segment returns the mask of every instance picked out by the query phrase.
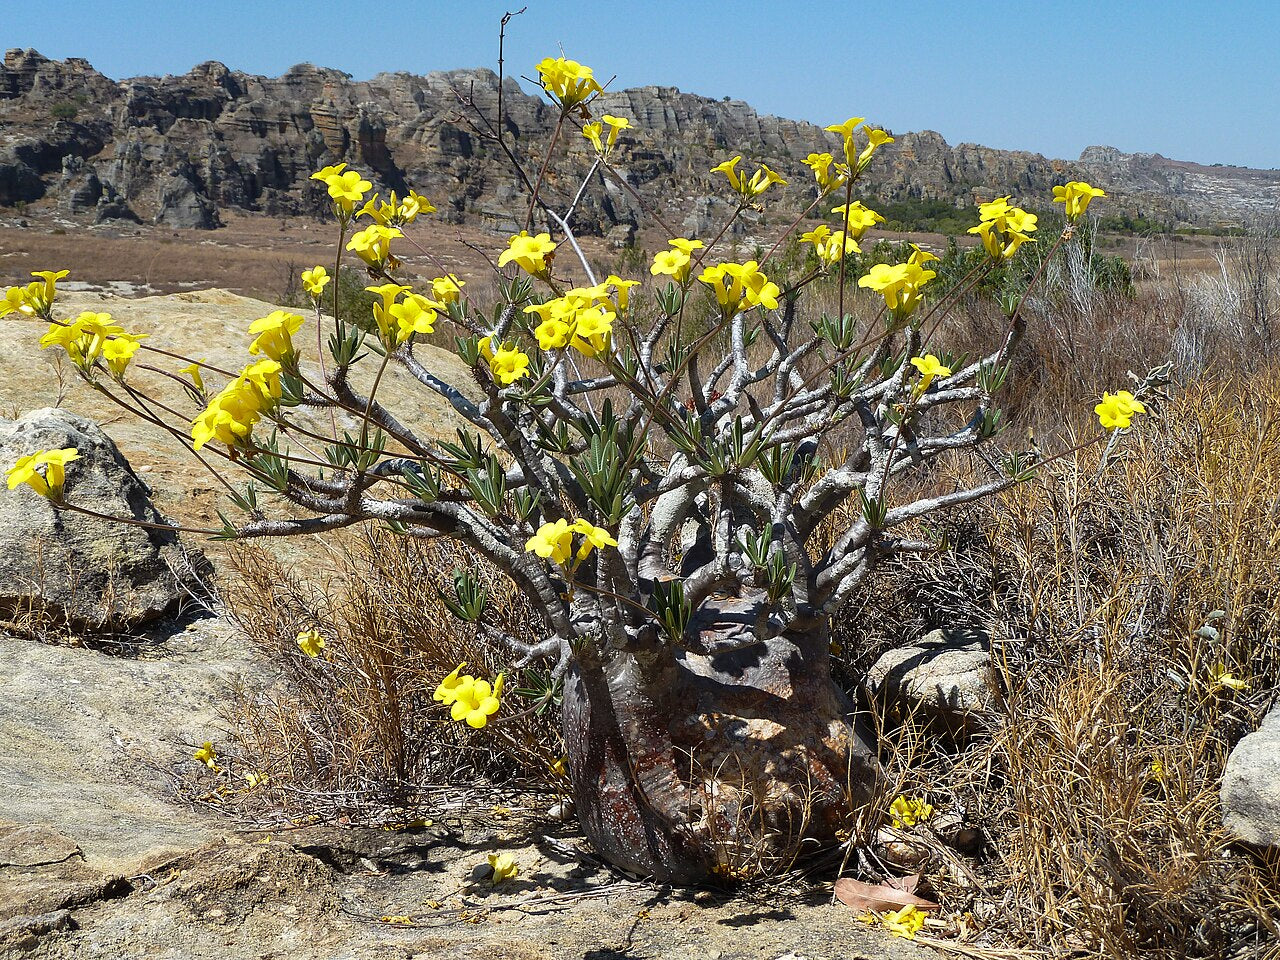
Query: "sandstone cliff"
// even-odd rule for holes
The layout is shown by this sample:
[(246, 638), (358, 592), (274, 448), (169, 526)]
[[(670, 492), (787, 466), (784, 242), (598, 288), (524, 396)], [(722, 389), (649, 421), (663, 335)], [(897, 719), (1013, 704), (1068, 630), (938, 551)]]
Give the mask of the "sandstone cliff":
[[(221, 209), (297, 214), (319, 210), (320, 187), (306, 178), (323, 164), (345, 160), (370, 175), (380, 190), (414, 188), (434, 200), (446, 220), (511, 230), (523, 190), (485, 124), (497, 121), (498, 76), (486, 69), (428, 73), (385, 73), (363, 82), (335, 70), (299, 64), (277, 79), (243, 74), (214, 61), (200, 64), (184, 75), (110, 80), (82, 59), (52, 61), (31, 50), (9, 50), (0, 71), (0, 207), (37, 202), (97, 221), (127, 218), (187, 227), (217, 227)], [(936, 132), (903, 133), (881, 152), (866, 188), (879, 201), (929, 197), (965, 205), (1006, 192), (1042, 208), (1052, 185), (1081, 177), (1107, 188), (1115, 209), (1162, 220), (1206, 226), (1235, 223), (1274, 208), (1280, 196), (1280, 173), (1182, 163), (1151, 155), (1124, 155), (1110, 147), (1089, 147), (1078, 161), (1053, 160), (1034, 153), (996, 150), (972, 144), (948, 145)], [(799, 209), (812, 194), (809, 174), (799, 161), (812, 150), (834, 150), (838, 139), (815, 125), (759, 114), (741, 100), (714, 101), (667, 87), (644, 87), (606, 94), (596, 110), (631, 117), (637, 129), (623, 135), (616, 164), (647, 209), (679, 232), (702, 233), (723, 218), (725, 190), (707, 170), (734, 152), (772, 165), (792, 181), (767, 214), (776, 218)], [(555, 121), (555, 112), (508, 77), (503, 92), (506, 132), (528, 168), (537, 169)], [(638, 221), (640, 206), (628, 190), (596, 177), (578, 207), (575, 224), (583, 233), (627, 232)], [(547, 193), (563, 201), (591, 164), (585, 141), (574, 132), (562, 147)]]

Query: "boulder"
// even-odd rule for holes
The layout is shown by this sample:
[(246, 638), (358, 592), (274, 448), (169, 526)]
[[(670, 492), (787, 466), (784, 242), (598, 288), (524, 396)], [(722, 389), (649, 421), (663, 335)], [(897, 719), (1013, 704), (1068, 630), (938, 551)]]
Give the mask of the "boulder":
[(1220, 794), (1225, 828), (1236, 838), (1249, 844), (1280, 849), (1280, 702), (1265, 717), (1257, 731), (1242, 738), (1229, 755), (1224, 772)]
[[(19, 621), (26, 615), (50, 616), (80, 631), (129, 629), (173, 610), (186, 598), (203, 594), (209, 567), (201, 553), (186, 551), (173, 531), (109, 521), (56, 507), (25, 485), (11, 491), (0, 490), (0, 616)], [(0, 466), (7, 471), (19, 458), (42, 449), (77, 448), (81, 457), (68, 465), (65, 487), (66, 500), (102, 514), (158, 525), (167, 522), (152, 506), (147, 489), (108, 436), (92, 421), (63, 409), (37, 409), (16, 420), (0, 420)]]
[(1000, 690), (987, 642), (968, 633), (950, 632), (939, 629), (927, 634), (913, 644), (888, 651), (879, 658), (869, 671), (867, 685), (872, 693), (899, 704), (905, 710), (918, 712), (928, 719), (940, 720), (947, 728), (957, 732), (970, 730), (991, 708)]
[(191, 177), (178, 172), (165, 179), (160, 187), (160, 209), (155, 219), (156, 223), (179, 228), (198, 229), (213, 229), (220, 225), (220, 220), (214, 204)]

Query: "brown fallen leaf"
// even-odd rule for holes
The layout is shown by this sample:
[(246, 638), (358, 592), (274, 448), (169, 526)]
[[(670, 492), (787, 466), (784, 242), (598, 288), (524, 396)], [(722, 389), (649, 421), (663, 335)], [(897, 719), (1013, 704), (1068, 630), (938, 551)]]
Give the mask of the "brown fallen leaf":
[(841, 878), (835, 882), (835, 896), (847, 906), (860, 911), (870, 910), (883, 911), (897, 910), (905, 906), (913, 906), (921, 910), (939, 910), (939, 904), (916, 896), (903, 887), (884, 884), (869, 884), (849, 878)]

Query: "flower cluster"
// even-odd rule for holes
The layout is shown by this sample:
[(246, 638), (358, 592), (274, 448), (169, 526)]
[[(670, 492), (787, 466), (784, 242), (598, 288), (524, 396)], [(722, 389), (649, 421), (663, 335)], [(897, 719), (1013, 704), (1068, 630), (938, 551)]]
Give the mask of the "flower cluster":
[(35, 271), (30, 274), (37, 279), (24, 287), (18, 286), (8, 288), (0, 300), (0, 318), (13, 313), (50, 319), (50, 311), (56, 296), (56, 282), (68, 276), (69, 270), (60, 271)]
[(524, 313), (538, 316), (540, 320), (533, 332), (543, 351), (560, 350), (570, 346), (590, 358), (608, 349), (615, 318), (628, 307), (630, 287), (637, 285), (638, 281), (626, 280), (611, 274), (605, 281), (593, 287), (569, 289), (560, 297), (526, 307)]
[(672, 276), (676, 281), (683, 284), (688, 278), (691, 268), (693, 251), (704, 247), (702, 240), (679, 238), (675, 238), (668, 241), (671, 250), (659, 251), (655, 256), (649, 272), (654, 276), (663, 275)]
[(745, 175), (739, 175), (735, 168), (743, 158), (739, 155), (712, 168), (711, 172), (724, 173), (733, 189), (742, 197), (744, 202), (749, 201), (762, 194), (773, 184), (785, 185), (787, 181), (766, 165), (761, 164), (749, 180)]
[[(863, 131), (868, 139), (866, 144), (859, 152), (855, 143), (854, 133), (857, 128), (864, 123), (864, 118), (852, 117), (842, 123), (825, 127), (827, 131), (841, 134), (846, 162), (845, 171), (852, 170), (855, 175), (863, 170), (870, 162), (877, 149), (885, 144), (894, 142), (894, 138), (882, 130), (869, 127), (865, 127)], [(822, 181), (820, 177), (818, 186), (822, 187)]]
[(1098, 416), (1102, 427), (1108, 430), (1129, 428), (1133, 414), (1146, 413), (1145, 406), (1128, 391), (1119, 389), (1114, 395), (1105, 391), (1100, 402), (1095, 407), (1095, 412)]
[(777, 284), (769, 280), (759, 268), (757, 261), (752, 260), (741, 264), (729, 262), (705, 268), (697, 279), (710, 287), (725, 318), (729, 318), (751, 307), (764, 307), (771, 310), (776, 309), (781, 291)]
[(374, 316), (382, 342), (391, 349), (413, 338), (415, 334), (430, 334), (434, 332), (434, 324), (439, 312), (445, 309), (443, 304), (411, 292), (409, 286), (393, 283), (387, 283), (382, 285), (365, 287), (366, 291), (377, 294), (380, 300), (374, 304)]
[[(629, 119), (604, 114), (599, 121), (595, 121), (585, 124), (582, 128), (582, 134), (592, 145), (597, 155), (603, 160), (607, 161), (611, 155), (619, 134), (622, 130), (631, 129), (631, 125)], [(602, 139), (603, 130), (604, 126), (609, 126), (609, 133)]]
[(592, 69), (573, 60), (560, 58), (544, 58), (536, 67), (543, 89), (562, 106), (562, 111), (567, 112), (592, 97), (603, 92), (603, 88), (594, 78)]
[(1067, 220), (1074, 223), (1078, 221), (1085, 213), (1090, 202), (1095, 197), (1106, 197), (1105, 191), (1101, 189), (1092, 187), (1089, 183), (1081, 181), (1071, 181), (1062, 186), (1053, 187), (1054, 203), (1063, 203)]
[(302, 316), (281, 310), (276, 310), (266, 316), (253, 321), (249, 328), (249, 333), (257, 336), (249, 345), (249, 353), (253, 355), (261, 354), (272, 360), (285, 364), (292, 363), (296, 357), (291, 337), (298, 332), (303, 322)]
[(549, 280), (552, 256), (557, 245), (551, 239), (549, 233), (540, 233), (531, 237), (526, 230), (510, 238), (507, 249), (499, 257), (497, 266), (501, 267), (513, 262), (525, 272), (538, 279)]
[(1028, 235), (1036, 230), (1037, 216), (1009, 203), (1009, 196), (1004, 196), (990, 202), (981, 204), (979, 208), (980, 224), (967, 232), (979, 236), (988, 254), (995, 260), (1006, 260), (1012, 257), (1024, 242), (1036, 242)]
[(40, 340), (41, 348), (60, 347), (80, 370), (87, 375), (99, 357), (105, 360), (112, 375), (118, 379), (122, 378), (128, 365), (145, 335), (127, 335), (123, 328), (113, 323), (110, 314), (84, 311), (73, 321), (52, 322), (47, 333)]
[(274, 407), (281, 396), (280, 363), (270, 359), (262, 359), (248, 366), (218, 394), (192, 422), (191, 434), (196, 450), (214, 439), (233, 447), (245, 441), (260, 418)]
[[(604, 529), (595, 526), (585, 519), (579, 518), (571, 522), (562, 518), (555, 521), (542, 524), (535, 535), (526, 541), (526, 550), (565, 568), (573, 557), (575, 566), (589, 555), (593, 548), (602, 549), (607, 546), (617, 546), (617, 541)], [(575, 555), (573, 549), (573, 538), (575, 534), (581, 535), (582, 541)]]
[(845, 184), (850, 174), (849, 166), (844, 163), (840, 163), (835, 160), (832, 154), (824, 152), (819, 153), (815, 152), (811, 154), (802, 162), (812, 170), (821, 196), (827, 195)]
[[(75, 447), (53, 450), (42, 450), (20, 458), (7, 474), (8, 489), (12, 490), (24, 483), (31, 487), (34, 491), (49, 500), (56, 502), (62, 500), (62, 490), (65, 480), (65, 468), (68, 463), (79, 458), (79, 453)], [(45, 468), (43, 475), (38, 471), (41, 467)]]
[(499, 674), (492, 686), (485, 680), (479, 680), (471, 675), (460, 675), (462, 669), (466, 666), (466, 662), (462, 662), (438, 684), (432, 698), (451, 708), (451, 716), (454, 721), (463, 722), (476, 729), (486, 726), (488, 719), (500, 709), (502, 692), (504, 684), (504, 674)]
[(424, 197), (411, 190), (405, 199), (399, 200), (395, 191), (390, 192), (390, 202), (381, 202), (377, 193), (363, 206), (357, 215), (370, 217), (377, 226), (398, 227), (412, 222), (421, 214), (435, 213), (437, 208)]
[(353, 234), (345, 249), (354, 252), (373, 272), (384, 272), (395, 267), (396, 262), (391, 254), (390, 247), (391, 240), (403, 237), (402, 231), (397, 227), (375, 223)]
[(926, 269), (922, 265), (934, 256), (918, 250), (904, 263), (895, 265), (877, 264), (866, 275), (859, 279), (859, 286), (870, 289), (882, 295), (888, 308), (896, 320), (901, 321), (911, 316), (918, 308), (922, 300), (922, 288), (937, 276), (935, 271)]

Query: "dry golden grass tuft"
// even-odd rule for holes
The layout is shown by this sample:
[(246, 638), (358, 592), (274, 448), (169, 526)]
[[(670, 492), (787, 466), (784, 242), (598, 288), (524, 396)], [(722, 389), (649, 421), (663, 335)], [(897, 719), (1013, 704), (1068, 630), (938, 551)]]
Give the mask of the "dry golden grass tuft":
[[(1280, 859), (1234, 848), (1222, 828), (1218, 788), (1230, 746), (1255, 727), (1280, 679), (1280, 384), (1273, 368), (1187, 385), (1142, 421), (1106, 464), (1099, 443), (1048, 467), (1038, 479), (948, 521), (954, 551), (892, 566), (867, 607), (882, 611), (896, 599), (895, 617), (871, 617), (869, 655), (893, 642), (890, 625), (982, 627), (990, 636), (1002, 690), (983, 734), (958, 749), (924, 735), (916, 724), (889, 723), (884, 748), (896, 792), (929, 797), (941, 811), (959, 811), (986, 836), (981, 856), (957, 868), (942, 844), (933, 844), (934, 883), (949, 909), (971, 912), (985, 931), (977, 942), (1020, 943), (1052, 955), (1183, 957), (1263, 956), (1280, 938)], [(1067, 434), (1097, 429), (1082, 418), (1062, 425)], [(1223, 671), (1249, 684), (1239, 691), (1219, 681)]]
[[(236, 697), (227, 718), (238, 739), (238, 763), (270, 778), (269, 789), (259, 795), (283, 815), (341, 815), (379, 819), (388, 807), (417, 807), (434, 785), (461, 787), (516, 780), (527, 786), (558, 788), (550, 769), (558, 756), (558, 714), (551, 703), (543, 713), (523, 709), (528, 702), (513, 696), (485, 730), (477, 731), (454, 722), (432, 695), (441, 679), (463, 660), (469, 673), (492, 680), (503, 667), (471, 628), (450, 615), (438, 591), (451, 590), (454, 559), (446, 545), (417, 541), (370, 529), (338, 540), (311, 572), (284, 565), (269, 550), (253, 547), (235, 553), (237, 573), (223, 597), (246, 636), (281, 673), (280, 682), (262, 695)], [(532, 618), (508, 581), (492, 569), (473, 569), (513, 636), (523, 636)], [(297, 633), (313, 628), (326, 640), (322, 656), (310, 658), (297, 646)], [(535, 679), (524, 672), (507, 676), (507, 691)]]

